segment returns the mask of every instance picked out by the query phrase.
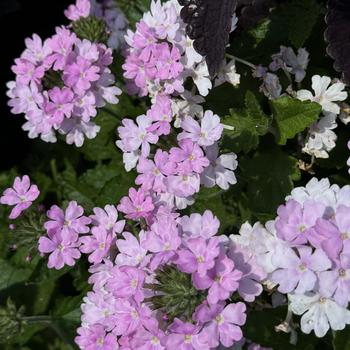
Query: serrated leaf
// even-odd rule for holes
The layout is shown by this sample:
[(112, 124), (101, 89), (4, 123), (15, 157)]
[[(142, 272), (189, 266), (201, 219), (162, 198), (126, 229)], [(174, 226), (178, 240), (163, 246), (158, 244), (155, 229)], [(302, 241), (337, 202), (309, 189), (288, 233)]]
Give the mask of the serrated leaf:
[(115, 167), (111, 164), (107, 165), (97, 165), (95, 168), (87, 170), (84, 174), (80, 176), (79, 181), (85, 186), (90, 186), (96, 190), (96, 191), (100, 191), (109, 180), (116, 176), (116, 167)]
[(273, 112), (274, 119), (278, 127), (279, 134), (277, 138), (278, 143), (282, 145), (286, 144), (287, 140), (295, 137), (298, 133), (303, 131), (317, 120), (321, 111), (321, 106), (317, 103), (309, 101), (302, 101), (289, 97), (282, 97), (278, 99), (270, 101), (270, 105)]
[(135, 177), (135, 173), (128, 173), (127, 175), (125, 174), (115, 177), (105, 184), (105, 185), (101, 192), (97, 201), (97, 205), (102, 206), (109, 204), (113, 204), (115, 205), (119, 203), (120, 199), (128, 194), (129, 188), (134, 186)]
[(293, 45), (297, 48), (301, 48), (304, 44), (310, 35), (312, 30), (316, 23), (319, 16), (320, 16), (322, 7), (316, 0), (295, 0), (290, 2), (289, 7), (288, 27), (289, 33), (289, 39)]
[(29, 268), (17, 268), (13, 266), (5, 260), (4, 259), (0, 259), (0, 272), (1, 270), (0, 279), (0, 291), (1, 291), (10, 287), (18, 283), (24, 282), (28, 279), (32, 272), (33, 271)]
[(230, 139), (225, 141), (233, 145), (232, 150), (236, 152), (242, 151), (247, 152), (257, 147), (259, 143), (259, 137), (264, 135), (267, 133), (269, 126), (269, 118), (262, 110), (255, 96), (252, 92), (248, 91), (245, 97), (245, 109), (231, 109), (230, 111), (231, 115), (223, 118), (222, 122), (227, 125), (231, 126), (234, 129), (230, 131), (225, 130), (225, 133)]

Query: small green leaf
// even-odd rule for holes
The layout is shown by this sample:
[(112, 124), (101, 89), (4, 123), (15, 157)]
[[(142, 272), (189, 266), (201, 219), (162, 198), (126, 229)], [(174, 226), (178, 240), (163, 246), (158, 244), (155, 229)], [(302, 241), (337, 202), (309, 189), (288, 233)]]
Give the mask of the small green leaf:
[(224, 117), (222, 121), (225, 124), (233, 128), (233, 130), (225, 130), (225, 134), (228, 139), (224, 140), (224, 143), (228, 143), (232, 146), (230, 149), (236, 152), (244, 151), (247, 152), (258, 147), (259, 141), (259, 137), (264, 135), (267, 133), (269, 126), (269, 118), (262, 110), (253, 92), (247, 91), (245, 98), (245, 109), (231, 109), (230, 111), (231, 115)]
[(302, 101), (289, 97), (282, 97), (278, 99), (270, 101), (271, 108), (273, 112), (274, 119), (278, 127), (279, 134), (277, 140), (280, 145), (285, 145), (288, 139), (294, 138), (298, 133), (303, 131), (317, 120), (321, 111), (321, 106), (317, 103), (309, 101)]

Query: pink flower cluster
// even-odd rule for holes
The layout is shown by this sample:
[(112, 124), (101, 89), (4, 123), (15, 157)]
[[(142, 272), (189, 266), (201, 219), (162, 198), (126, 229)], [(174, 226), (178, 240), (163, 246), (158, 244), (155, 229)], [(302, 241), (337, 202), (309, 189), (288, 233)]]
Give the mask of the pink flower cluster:
[[(84, 216), (84, 209), (72, 200), (68, 205), (65, 211), (55, 205), (46, 213), (49, 219), (44, 226), (47, 231), (47, 236), (40, 237), (38, 250), (42, 255), (49, 254), (48, 265), (49, 268), (61, 269), (65, 265), (73, 266), (82, 253), (89, 255), (88, 259), (90, 263), (100, 263), (109, 253), (111, 246), (115, 243), (116, 235), (124, 230), (125, 220), (118, 221), (118, 213), (115, 207), (111, 205), (106, 205), (104, 209), (98, 208), (93, 209), (94, 214), (89, 217)], [(92, 223), (92, 229), (88, 226)]]
[(170, 142), (169, 137), (164, 139), (170, 149), (166, 151), (156, 149), (152, 160), (151, 145), (156, 144), (162, 135), (167, 135), (171, 133), (171, 122), (174, 117), (171, 106), (170, 97), (159, 95), (155, 103), (146, 115), (141, 115), (136, 119), (136, 123), (130, 119), (124, 119), (118, 130), (120, 140), (117, 141), (117, 145), (124, 153), (123, 158), (127, 171), (136, 166), (137, 171), (139, 175), (136, 179), (136, 184), (141, 185), (140, 189), (131, 193), (130, 198), (123, 198), (119, 210), (125, 213), (131, 218), (146, 217), (147, 213), (139, 208), (140, 204), (147, 196), (154, 198), (161, 202), (169, 204), (175, 201), (178, 208), (183, 208), (192, 202), (192, 196), (199, 191), (201, 183), (208, 187), (212, 187), (216, 184), (224, 189), (228, 189), (230, 184), (236, 184), (236, 179), (233, 171), (237, 166), (236, 155), (232, 153), (220, 156), (217, 143), (221, 137), (223, 130), (223, 126), (220, 122), (220, 118), (211, 111), (206, 111), (202, 119), (198, 120), (188, 116), (180, 122), (181, 132), (177, 134), (177, 142)]
[(277, 285), (278, 291), (284, 294), (288, 294), (290, 311), (301, 316), (301, 328), (303, 332), (308, 334), (313, 330), (318, 337), (323, 337), (329, 329), (336, 330), (344, 329), (346, 324), (350, 324), (350, 312), (347, 308), (350, 300), (350, 186), (340, 187), (336, 185), (331, 186), (327, 178), (319, 181), (314, 177), (305, 187), (295, 188), (287, 199), (286, 204), (279, 207), (277, 219), (267, 224), (265, 229), (259, 222), (252, 227), (248, 224), (243, 225), (239, 236), (232, 235), (231, 239), (244, 245), (249, 249), (268, 275), (268, 285)]
[(11, 206), (14, 206), (10, 214), (9, 218), (14, 219), (18, 218), (24, 210), (28, 209), (32, 204), (40, 195), (40, 191), (36, 185), (31, 185), (30, 180), (28, 175), (24, 175), (22, 178), (16, 177), (13, 184), (13, 188), (9, 188), (5, 190), (3, 194), (0, 198), (0, 204)]
[(94, 0), (77, 0), (75, 5), (70, 5), (65, 12), (65, 16), (72, 21), (76, 21), (81, 18), (85, 18), (91, 15), (104, 20), (107, 26), (110, 36), (107, 43), (109, 48), (116, 49), (124, 46), (125, 42), (124, 37), (126, 33), (126, 28), (128, 23), (126, 18), (122, 11), (117, 6), (117, 2), (114, 0), (105, 0), (98, 2)]
[(66, 142), (81, 147), (85, 137), (91, 139), (97, 136), (100, 128), (92, 120), (97, 114), (97, 110), (107, 103), (116, 104), (121, 90), (115, 86), (115, 79), (109, 68), (113, 60), (112, 51), (102, 44), (79, 39), (76, 34), (66, 27), (56, 27), (56, 34), (44, 41), (35, 33), (32, 38), (26, 39), (26, 49), (11, 68), (16, 75), (16, 80), (8, 83), (9, 105), (13, 114), (25, 114), (26, 122), (22, 128), (28, 132), (30, 138), (38, 137), (47, 142), (56, 142), (56, 136), (57, 132), (66, 136)]
[[(126, 231), (117, 239), (104, 260), (94, 260), (94, 265), (90, 268), (91, 276), (89, 280), (94, 290), (88, 293), (82, 306), (82, 325), (78, 330), (76, 341), (81, 349), (121, 349), (125, 350), (184, 349), (215, 349), (221, 344), (228, 348), (242, 339), (241, 327), (246, 321), (246, 306), (244, 302), (230, 303), (230, 298), (235, 291), (246, 301), (252, 301), (263, 291), (260, 282), (264, 276), (261, 268), (238, 245), (230, 244), (226, 236), (216, 236), (220, 224), (217, 218), (209, 211), (205, 211), (203, 215), (197, 214), (181, 217), (169, 208), (140, 199), (139, 212), (147, 211), (149, 214), (152, 206), (154, 212), (148, 216), (148, 222), (136, 236)], [(191, 286), (186, 286), (193, 293), (189, 300), (199, 298), (198, 305), (194, 305), (191, 315), (175, 314), (173, 318), (169, 318), (171, 309), (167, 310), (151, 300), (155, 299), (167, 301), (169, 297), (166, 293), (157, 291), (165, 281), (156, 276), (168, 268), (183, 276), (188, 276)], [(185, 292), (183, 298), (189, 298)], [(169, 281), (175, 284), (180, 281)]]

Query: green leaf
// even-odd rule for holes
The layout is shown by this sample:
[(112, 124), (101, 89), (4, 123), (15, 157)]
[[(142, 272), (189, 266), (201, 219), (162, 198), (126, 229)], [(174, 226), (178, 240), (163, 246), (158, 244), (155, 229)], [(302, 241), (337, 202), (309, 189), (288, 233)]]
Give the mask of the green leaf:
[(288, 23), (289, 39), (293, 45), (297, 48), (301, 48), (309, 37), (321, 13), (322, 6), (315, 0), (295, 0), (290, 3), (288, 11), (289, 13), (288, 19)]
[(348, 325), (344, 330), (335, 332), (334, 334), (333, 343), (334, 350), (350, 350), (350, 328)]
[(10, 287), (16, 284), (26, 281), (29, 277), (33, 271), (29, 268), (17, 268), (13, 266), (5, 260), (4, 259), (0, 259), (0, 272), (1, 270), (0, 279), (0, 291), (1, 291)]
[(150, 0), (132, 0), (134, 1), (126, 0), (118, 0), (118, 5), (126, 15), (129, 20), (130, 23), (134, 26), (137, 21), (139, 21), (145, 12), (149, 11), (150, 7)]
[(101, 191), (98, 199), (97, 200), (97, 205), (102, 206), (109, 204), (117, 204), (123, 196), (127, 196), (129, 188), (134, 186), (135, 178), (135, 173), (132, 172), (128, 174), (121, 174), (108, 181)]
[(251, 210), (257, 218), (266, 219), (270, 217), (268, 215), (275, 216), (277, 207), (283, 203), (285, 198), (294, 187), (294, 182), (300, 178), (300, 172), (297, 166), (297, 159), (281, 151), (281, 149), (276, 147), (270, 148), (265, 147), (264, 151), (258, 152), (251, 158), (247, 157), (242, 159), (239, 163), (239, 167), (241, 180), (246, 184), (245, 199), (243, 195), (241, 205)]
[(302, 101), (289, 97), (282, 97), (278, 99), (270, 101), (271, 108), (273, 112), (274, 119), (278, 127), (279, 134), (277, 138), (278, 144), (285, 145), (288, 139), (294, 138), (298, 133), (303, 131), (317, 120), (321, 110), (321, 106), (317, 103), (309, 101)]
[(233, 146), (231, 150), (238, 152), (242, 151), (247, 152), (258, 147), (259, 141), (259, 137), (264, 135), (268, 132), (269, 124), (269, 118), (262, 110), (258, 101), (253, 93), (248, 90), (245, 97), (245, 109), (231, 109), (230, 111), (231, 115), (223, 118), (222, 122), (227, 125), (231, 126), (234, 130), (225, 130), (225, 134), (229, 138), (223, 141)]
[[(80, 175), (79, 182), (84, 186), (91, 186), (94, 190), (99, 191), (104, 187), (104, 185), (114, 177), (115, 177), (117, 173), (116, 168), (113, 164), (108, 164), (110, 165), (97, 165), (95, 168), (87, 170), (81, 177)], [(119, 167), (123, 167), (122, 163)]]

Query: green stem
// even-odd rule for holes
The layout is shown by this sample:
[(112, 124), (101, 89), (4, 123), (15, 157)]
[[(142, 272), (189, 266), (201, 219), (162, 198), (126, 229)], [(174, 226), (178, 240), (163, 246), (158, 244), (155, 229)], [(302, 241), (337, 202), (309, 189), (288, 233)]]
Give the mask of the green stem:
[(255, 69), (256, 69), (256, 65), (255, 65), (252, 63), (238, 57), (228, 54), (226, 54), (227, 57), (243, 64), (250, 67), (250, 68)]

